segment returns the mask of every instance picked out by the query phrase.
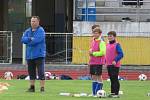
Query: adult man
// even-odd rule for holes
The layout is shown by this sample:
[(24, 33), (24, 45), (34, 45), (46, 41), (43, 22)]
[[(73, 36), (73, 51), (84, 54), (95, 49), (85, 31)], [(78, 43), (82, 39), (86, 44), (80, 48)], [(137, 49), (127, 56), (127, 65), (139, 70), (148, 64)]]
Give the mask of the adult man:
[(36, 74), (36, 70), (37, 68), (38, 75), (40, 82), (40, 87), (41, 85), (40, 91), (43, 92), (44, 92), (45, 79), (44, 70), (45, 72), (44, 67), (44, 66), (46, 51), (45, 36), (45, 32), (43, 28), (39, 25), (40, 19), (38, 16), (32, 16), (31, 21), (31, 27), (28, 28), (24, 33), (21, 40), (22, 43), (26, 44), (26, 58), (28, 66), (28, 71), (30, 78), (30, 89), (29, 87), (28, 92), (35, 92), (35, 84)]

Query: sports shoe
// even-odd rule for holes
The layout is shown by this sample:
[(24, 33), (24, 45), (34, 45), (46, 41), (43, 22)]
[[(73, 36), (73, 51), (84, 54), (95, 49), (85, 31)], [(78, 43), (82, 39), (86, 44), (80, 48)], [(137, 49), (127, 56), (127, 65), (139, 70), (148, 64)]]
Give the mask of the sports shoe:
[(111, 95), (108, 95), (109, 98), (119, 98), (119, 95), (109, 94)]
[(93, 95), (94, 98), (99, 97), (97, 95)]
[(112, 98), (119, 98), (121, 96), (117, 95), (112, 95)]
[(30, 88), (26, 91), (29, 92), (35, 92), (35, 89), (34, 88)]
[(90, 94), (89, 93), (88, 97), (92, 97), (94, 95)]
[(35, 92), (35, 86), (33, 85), (31, 85), (29, 89), (28, 88), (27, 92)]
[(41, 87), (40, 91), (43, 92), (44, 92), (44, 87)]
[(88, 97), (97, 97), (97, 95), (89, 94)]

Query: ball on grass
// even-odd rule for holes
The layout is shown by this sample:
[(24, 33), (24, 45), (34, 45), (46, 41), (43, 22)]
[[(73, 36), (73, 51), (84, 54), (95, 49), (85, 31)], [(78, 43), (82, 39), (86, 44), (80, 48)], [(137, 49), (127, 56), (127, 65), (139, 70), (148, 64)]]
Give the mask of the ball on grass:
[(140, 74), (138, 78), (139, 78), (140, 81), (144, 81), (147, 80), (147, 76), (144, 74)]
[(103, 98), (106, 97), (106, 91), (102, 90), (98, 90), (97, 93), (97, 97)]

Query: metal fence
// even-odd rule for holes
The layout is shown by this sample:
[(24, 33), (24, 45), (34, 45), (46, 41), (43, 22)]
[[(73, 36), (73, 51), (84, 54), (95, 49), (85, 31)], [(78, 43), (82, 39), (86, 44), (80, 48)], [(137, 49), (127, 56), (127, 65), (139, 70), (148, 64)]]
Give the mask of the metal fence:
[(1, 47), (0, 52), (0, 64), (4, 64), (8, 63), (11, 64), (12, 62), (12, 32), (10, 31), (0, 31), (0, 49)]
[[(89, 55), (88, 53), (91, 39), (92, 39), (90, 34), (82, 34), (64, 33), (47, 33), (46, 36), (46, 42), (47, 50), (46, 59), (46, 63), (51, 64), (68, 64), (79, 65), (88, 64), (89, 59)], [(142, 33), (132, 33), (125, 32), (121, 33), (118, 33), (117, 41), (120, 43), (123, 49), (125, 55), (122, 61), (122, 64), (125, 65), (150, 65), (150, 55), (149, 50), (150, 52), (150, 47), (148, 46), (150, 42), (150, 33), (146, 32)], [(104, 36), (106, 44), (107, 42), (107, 38), (105, 34)]]
[[(72, 61), (72, 41), (73, 33), (46, 33), (46, 63), (49, 64), (70, 64)], [(25, 64), (26, 64), (25, 57), (25, 50), (26, 48), (24, 44), (23, 47), (23, 59), (22, 63)]]
[(46, 49), (47, 47), (46, 62), (49, 63), (63, 63), (67, 64), (71, 63), (72, 59), (72, 41), (73, 33), (46, 33)]

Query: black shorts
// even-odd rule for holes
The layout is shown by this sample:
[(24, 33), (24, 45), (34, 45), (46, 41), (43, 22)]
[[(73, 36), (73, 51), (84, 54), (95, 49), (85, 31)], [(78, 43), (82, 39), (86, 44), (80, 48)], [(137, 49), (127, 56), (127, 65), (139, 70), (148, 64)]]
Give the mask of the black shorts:
[(90, 74), (93, 75), (102, 75), (102, 65), (90, 65)]
[(39, 80), (45, 80), (45, 68), (44, 67), (45, 63), (45, 59), (43, 57), (39, 57), (39, 58), (27, 60), (28, 66), (28, 71), (30, 79), (30, 80), (34, 80), (37, 79), (36, 69), (37, 69), (38, 77)]

